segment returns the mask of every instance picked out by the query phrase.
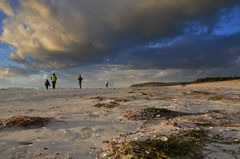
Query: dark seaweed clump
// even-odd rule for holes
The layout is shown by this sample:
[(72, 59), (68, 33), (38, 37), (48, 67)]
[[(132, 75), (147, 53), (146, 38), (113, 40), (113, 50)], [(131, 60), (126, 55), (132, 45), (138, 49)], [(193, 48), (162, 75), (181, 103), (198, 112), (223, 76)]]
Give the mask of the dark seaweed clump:
[(7, 128), (18, 127), (28, 128), (35, 127), (42, 127), (46, 125), (50, 120), (50, 118), (35, 117), (31, 117), (27, 116), (17, 115), (18, 116), (14, 116), (4, 120), (0, 120), (0, 126), (4, 128), (7, 127)]
[(186, 113), (182, 112), (174, 111), (163, 108), (155, 108), (151, 107), (153, 108), (147, 108), (143, 109), (138, 112), (128, 112), (128, 117), (129, 119), (138, 120), (147, 120), (158, 119), (162, 118), (169, 119), (174, 118), (180, 116), (187, 115), (191, 115), (190, 113)]
[(207, 143), (211, 142), (212, 138), (208, 136), (206, 131), (202, 129), (198, 129), (200, 130), (191, 130), (183, 132), (167, 137), (167, 140), (162, 141), (164, 140), (161, 138), (151, 138), (143, 141), (139, 140), (135, 141), (131, 141), (127, 143), (113, 144), (111, 148), (112, 152), (111, 154), (107, 156), (107, 158), (114, 159), (126, 159), (124, 158), (131, 159), (189, 159), (193, 158), (197, 159), (201, 159), (203, 158), (202, 151), (201, 151), (205, 143)]
[(108, 103), (98, 103), (94, 105), (94, 107), (99, 108), (113, 108), (119, 105), (119, 103), (115, 102), (110, 102)]

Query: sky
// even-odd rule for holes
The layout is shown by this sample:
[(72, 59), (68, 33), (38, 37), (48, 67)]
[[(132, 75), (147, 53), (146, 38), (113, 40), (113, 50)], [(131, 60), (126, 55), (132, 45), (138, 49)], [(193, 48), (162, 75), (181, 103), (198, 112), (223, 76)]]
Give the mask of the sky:
[(81, 73), (83, 77), (83, 87), (88, 88), (103, 87), (106, 79), (111, 87), (127, 87), (132, 84), (153, 81), (165, 82), (182, 81), (192, 81), (198, 78), (213, 76), (240, 76), (240, 0), (234, 0), (119, 0), (0, 0), (0, 88), (17, 87), (39, 88), (43, 86), (44, 81), (54, 72), (58, 77), (57, 87), (78, 87), (77, 77)]

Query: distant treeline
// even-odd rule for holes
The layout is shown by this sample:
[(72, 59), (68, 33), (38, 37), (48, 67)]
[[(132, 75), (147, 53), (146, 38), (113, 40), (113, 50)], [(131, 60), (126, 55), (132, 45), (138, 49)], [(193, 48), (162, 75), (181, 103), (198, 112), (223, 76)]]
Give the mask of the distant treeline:
[(194, 81), (194, 83), (207, 82), (223, 81), (231, 80), (235, 80), (240, 79), (240, 76), (236, 76), (232, 77), (209, 77), (197, 79), (198, 80)]

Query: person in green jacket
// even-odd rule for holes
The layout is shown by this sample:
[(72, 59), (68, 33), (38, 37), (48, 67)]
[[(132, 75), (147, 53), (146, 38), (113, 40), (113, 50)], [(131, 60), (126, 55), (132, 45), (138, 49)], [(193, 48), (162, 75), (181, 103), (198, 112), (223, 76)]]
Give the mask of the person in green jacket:
[(57, 77), (54, 72), (51, 77), (52, 87), (54, 90), (56, 85), (57, 79)]

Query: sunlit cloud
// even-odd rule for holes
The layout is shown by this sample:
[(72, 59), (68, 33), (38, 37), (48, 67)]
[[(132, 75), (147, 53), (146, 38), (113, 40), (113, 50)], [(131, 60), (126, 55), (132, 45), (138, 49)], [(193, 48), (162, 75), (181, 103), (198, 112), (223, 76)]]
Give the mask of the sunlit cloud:
[(10, 76), (21, 75), (25, 75), (26, 73), (27, 72), (23, 69), (16, 67), (1, 67), (0, 70), (0, 76)]
[(14, 13), (12, 9), (7, 0), (3, 0), (1, 1), (0, 2), (0, 10), (1, 10), (8, 16), (12, 16), (10, 17), (14, 16)]

